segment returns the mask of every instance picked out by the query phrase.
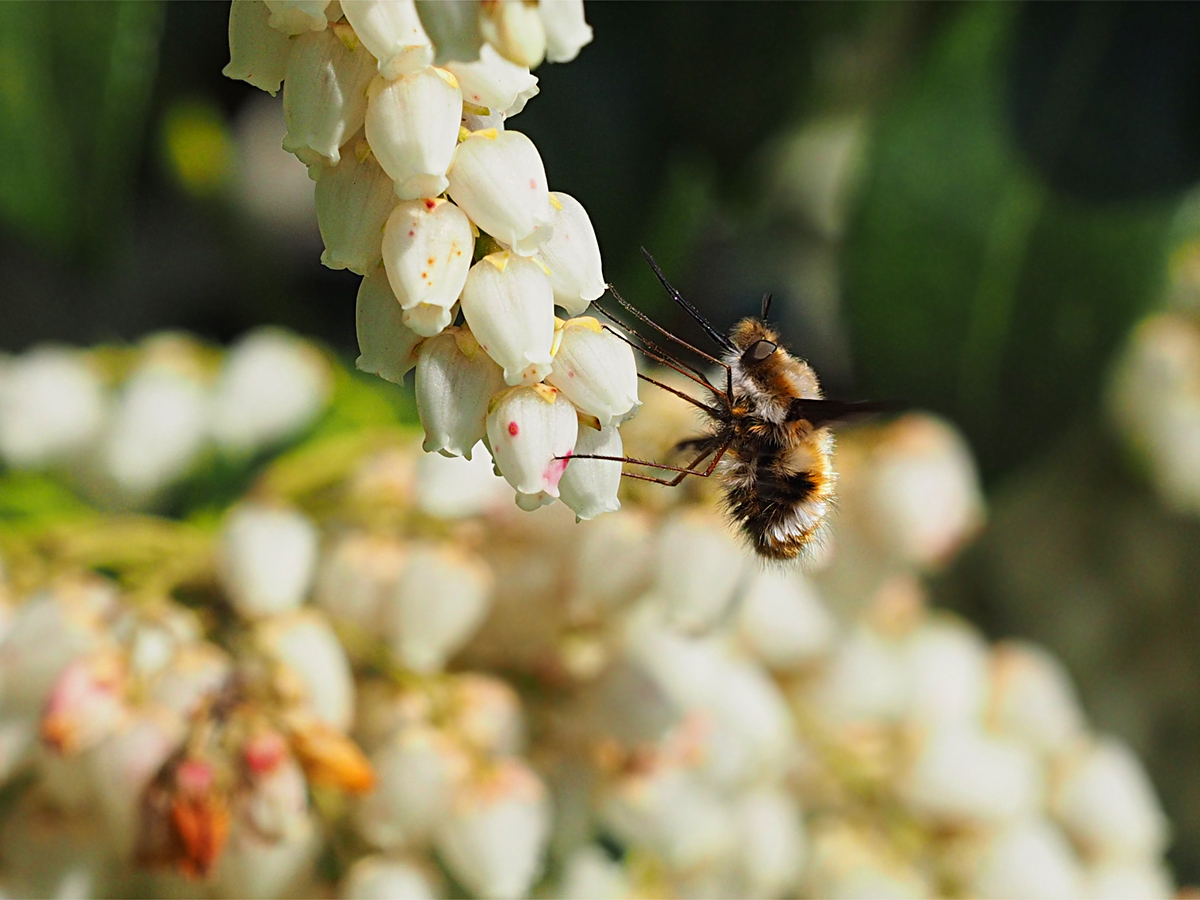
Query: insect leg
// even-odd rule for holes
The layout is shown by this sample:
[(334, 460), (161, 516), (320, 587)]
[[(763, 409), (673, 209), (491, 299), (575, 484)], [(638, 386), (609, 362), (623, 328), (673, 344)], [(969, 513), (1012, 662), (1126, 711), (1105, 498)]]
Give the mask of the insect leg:
[[(604, 324), (603, 328), (652, 360), (663, 364), (716, 394), (716, 389), (704, 375), (685, 363), (670, 359), (657, 347), (652, 342), (645, 341), (651, 349), (640, 346), (610, 326)], [(645, 340), (641, 336), (631, 330), (632, 333), (640, 339)]]
[[(697, 348), (663, 328), (621, 296), (611, 283), (607, 288), (613, 297), (626, 311), (670, 340), (709, 362), (729, 369), (728, 364)], [(732, 349), (728, 339), (724, 339), (723, 347), (728, 346)]]
[(706, 404), (699, 400), (641, 373), (638, 373), (638, 378), (660, 387), (662, 389), (679, 397), (703, 410), (711, 416), (715, 418), (720, 419), (724, 414), (720, 411)]
[(718, 345), (727, 350), (735, 350), (736, 348), (728, 337), (718, 332), (694, 306), (682, 297), (678, 290), (673, 287), (648, 251), (642, 246), (641, 251), (660, 282), (677, 304), (687, 312)]

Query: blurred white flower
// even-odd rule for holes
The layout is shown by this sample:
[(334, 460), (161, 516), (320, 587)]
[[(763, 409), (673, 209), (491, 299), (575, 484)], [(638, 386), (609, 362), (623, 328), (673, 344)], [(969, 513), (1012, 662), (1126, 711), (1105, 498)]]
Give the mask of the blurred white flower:
[(470, 268), (461, 297), (462, 310), (467, 323), (476, 339), (492, 359), (503, 367), (505, 382), (510, 385), (531, 385), (540, 381), (550, 373), (553, 362), (552, 349), (555, 336), (552, 292), (545, 270), (536, 262), (503, 252), (488, 255)]
[(809, 896), (837, 898), (886, 898), (890, 899), (934, 897), (936, 893), (926, 877), (869, 828), (836, 819), (814, 829), (810, 843), (809, 863), (805, 877), (805, 894)]
[(1074, 687), (1064, 666), (1044, 649), (1024, 642), (1011, 641), (998, 644), (992, 652), (988, 718), (992, 727), (1027, 743), (1048, 754), (1059, 754), (1083, 738), (1085, 731), (1085, 721)]
[(375, 74), (375, 60), (346, 25), (335, 25), (317, 33), (302, 34), (294, 39), (284, 80), (283, 105), (287, 131), (282, 147), (309, 166), (336, 165), (340, 158), (340, 147), (363, 126), (367, 112), (367, 88)]
[(538, 7), (518, 0), (498, 0), (494, 2), (479, 5), (482, 13), (480, 27), (484, 39), (515, 64), (533, 69), (543, 60), (546, 50), (546, 35)]
[(489, 129), (472, 133), (458, 144), (448, 175), (450, 196), (483, 231), (519, 256), (532, 256), (551, 236), (553, 218), (545, 172), (540, 156), (533, 142), (523, 134), (513, 131), (499, 132)]
[(587, 24), (584, 17), (583, 0), (553, 0), (539, 4), (538, 10), (544, 27), (546, 46), (546, 60), (553, 63), (564, 63), (574, 60), (582, 48), (591, 42), (593, 35), (592, 27)]
[(487, 436), (494, 459), (502, 475), (521, 495), (559, 496), (559, 484), (577, 437), (578, 424), (574, 407), (556, 390), (540, 384), (533, 387), (514, 387), (499, 395), (489, 411), (487, 418)]
[(247, 503), (235, 508), (228, 516), (223, 528), (219, 553), (219, 572), (233, 607), (243, 617), (255, 619), (293, 610), (303, 602), (311, 586), (317, 560), (318, 532), (313, 523), (299, 512)]
[(312, 814), (305, 814), (296, 819), (296, 825), (286, 837), (272, 838), (260, 834), (251, 823), (235, 819), (212, 879), (216, 891), (225, 896), (275, 898), (302, 896), (312, 891), (317, 858), (322, 845)]
[(455, 154), (462, 111), (462, 94), (454, 77), (443, 69), (427, 68), (388, 82), (379, 76), (370, 83), (366, 116), (366, 136), (380, 164), (393, 181), (396, 195), (405, 200), (436, 197), (447, 189), (446, 173)]
[(504, 502), (511, 503), (511, 491), (504, 480), (494, 472), (492, 461), (485, 452), (470, 459), (459, 457), (446, 457), (439, 454), (423, 454), (417, 462), (419, 475), (416, 487), (416, 504), (424, 513), (443, 519), (458, 519), (477, 515), (498, 507)]
[(633, 891), (628, 874), (620, 863), (612, 860), (606, 852), (594, 844), (587, 844), (573, 851), (564, 864), (561, 880), (554, 895), (568, 900), (594, 900), (599, 897), (611, 900), (624, 900), (633, 896)]
[(378, 164), (365, 139), (351, 139), (339, 162), (333, 166), (318, 166), (316, 175), (315, 200), (318, 223), (325, 247), (321, 257), (322, 264), (331, 269), (347, 269), (361, 275), (368, 275), (381, 261), (384, 225), (397, 202), (391, 191), (391, 180)]
[(419, 350), (416, 377), (416, 401), (425, 436), (423, 448), (426, 452), (438, 452), (444, 455), (471, 458), (473, 448), (486, 433), (486, 418), (491, 398), (505, 387), (502, 370), (481, 348), (468, 330), (453, 328), (426, 341)]
[(312, 31), (321, 31), (326, 28), (327, 22), (325, 11), (331, 0), (265, 0), (265, 4), (270, 13), (269, 26), (288, 35), (297, 35)]
[(276, 686), (302, 703), (318, 718), (339, 731), (346, 731), (352, 722), (354, 714), (355, 690), (350, 664), (345, 651), (326, 619), (316, 610), (304, 610), (287, 615), (281, 615), (265, 620), (258, 625), (255, 636), (257, 647), (284, 666)]
[(314, 602), (337, 624), (351, 623), (364, 635), (373, 638), (378, 636), (385, 599), (393, 592), (408, 555), (405, 544), (393, 538), (355, 531), (344, 535), (322, 555), (314, 590)]
[(413, 0), (342, 0), (341, 6), (346, 19), (367, 48), (378, 61), (379, 75), (390, 80), (426, 68), (433, 62), (433, 47), (420, 21)]
[(491, 587), (490, 572), (481, 562), (454, 548), (428, 545), (414, 545), (399, 576), (394, 592), (386, 598), (382, 608), (382, 633), (398, 663), (419, 672), (436, 672), (466, 642), (481, 623), (488, 609)]
[(288, 334), (267, 328), (247, 333), (228, 351), (212, 400), (213, 430), (218, 443), (230, 453), (251, 453), (294, 435), (313, 421), (328, 402), (332, 387), (329, 365), (314, 347)]
[(810, 664), (829, 651), (835, 636), (835, 623), (813, 584), (800, 571), (786, 571), (772, 568), (763, 570), (751, 576), (737, 612), (737, 625), (739, 638), (750, 654), (772, 669), (791, 670)]
[(1141, 763), (1127, 745), (1113, 738), (1104, 738), (1096, 741), (1069, 760), (1053, 788), (1051, 806), (1056, 816), (1078, 844), (1095, 856), (1118, 859), (1147, 859), (1163, 853), (1169, 838), (1169, 828), (1151, 783)]
[(435, 64), (442, 65), (454, 61), (472, 61), (478, 59), (483, 41), (480, 25), (480, 0), (460, 0), (448, 4), (442, 0), (416, 0), (415, 5), (424, 28), (434, 44), (436, 53)]
[(189, 718), (226, 684), (233, 670), (233, 663), (228, 653), (211, 643), (197, 641), (181, 647), (169, 664), (152, 676), (146, 687), (146, 699), (174, 713), (184, 719)]
[[(564, 471), (559, 487), (562, 501), (576, 514), (577, 521), (594, 519), (604, 513), (619, 510), (618, 493), (622, 475), (622, 464), (616, 461), (572, 458)], [(589, 427), (580, 427), (572, 456), (583, 454), (621, 457), (623, 453), (621, 438), (616, 426), (610, 425), (599, 430)]]
[(262, 0), (232, 0), (228, 31), (230, 51), (230, 61), (222, 71), (223, 76), (244, 81), (274, 96), (278, 92), (286, 71), (291, 44), (287, 34), (270, 26), (271, 11)]
[(657, 573), (654, 591), (673, 625), (685, 631), (698, 631), (714, 626), (730, 609), (747, 572), (747, 557), (730, 533), (724, 521), (715, 512), (690, 510), (673, 514), (662, 524), (658, 538)]
[(982, 637), (967, 624), (948, 618), (930, 617), (904, 639), (901, 648), (910, 688), (910, 717), (918, 723), (933, 725), (954, 722), (977, 724), (981, 722), (989, 685), (988, 648)]
[(272, 249), (306, 258), (320, 246), (319, 228), (314, 227), (315, 202), (313, 182), (305, 165), (281, 146), (286, 129), (281, 103), (254, 94), (239, 110), (233, 123), (236, 157), (235, 177), (230, 182), (229, 200), (250, 220), (249, 224), (272, 240)]
[(542, 867), (542, 857), (550, 831), (551, 813), (549, 798), (543, 785), (526, 765), (514, 759), (504, 759), (461, 786), (447, 818), (438, 829), (435, 844), (439, 856), (452, 874), (475, 896), (505, 900), (527, 896)]
[(556, 304), (572, 316), (582, 315), (589, 303), (602, 295), (606, 289), (599, 246), (594, 229), (584, 207), (574, 198), (562, 192), (550, 192), (552, 236), (537, 250), (537, 256), (549, 270)]
[(907, 678), (907, 670), (899, 645), (867, 627), (860, 625), (851, 629), (835, 649), (829, 661), (816, 679), (803, 690), (804, 698), (832, 723), (861, 724), (884, 724), (898, 722), (909, 710), (910, 688)]
[(1166, 866), (1159, 862), (1106, 860), (1089, 867), (1085, 873), (1085, 888), (1082, 895), (1099, 900), (1166, 900), (1178, 896), (1173, 880)]
[(448, 63), (446, 67), (454, 74), (460, 85), (464, 102), (509, 116), (517, 114), (528, 99), (537, 93), (537, 78), (530, 73), (527, 67), (517, 65), (504, 58), (491, 45), (483, 45), (478, 61)]
[[(400, 306), (405, 312), (405, 323), (423, 336), (432, 336), (450, 324), (450, 312), (462, 291), (470, 269), (474, 243), (470, 220), (453, 204), (441, 199), (403, 201), (388, 218), (383, 235), (383, 259), (389, 283)], [(432, 319), (433, 326), (424, 328), (411, 318), (422, 307), (430, 308), (422, 319)]]
[(116, 652), (108, 651), (73, 660), (61, 673), (48, 696), (40, 727), (42, 741), (61, 754), (75, 754), (89, 748), (122, 727), (129, 717), (126, 695), (128, 684), (125, 668)]
[(339, 884), (338, 895), (341, 900), (433, 900), (440, 895), (428, 873), (421, 868), (403, 859), (379, 855), (371, 855), (360, 859), (351, 866)]
[(361, 282), (356, 301), (355, 320), (360, 353), (355, 366), (361, 371), (377, 375), (395, 384), (401, 384), (407, 372), (417, 364), (417, 347), (425, 339), (403, 323), (404, 313), (392, 290), (384, 267), (380, 265)]
[(802, 813), (795, 801), (787, 792), (777, 789), (759, 789), (742, 794), (735, 802), (733, 812), (741, 845), (740, 859), (742, 895), (749, 897), (793, 896), (799, 887), (807, 856), (807, 836)]
[[(573, 612), (580, 617), (602, 617), (642, 595), (649, 586), (653, 576), (656, 549), (650, 519), (638, 512), (627, 510), (619, 516), (601, 516), (582, 527), (574, 549), (574, 558), (569, 569), (572, 583), (568, 597)], [(568, 465), (568, 470), (581, 460)]]
[(525, 731), (520, 700), (515, 690), (503, 680), (492, 676), (473, 673), (463, 673), (455, 676), (449, 685), (447, 700), (448, 714), (447, 727), (477, 753), (493, 756), (513, 755), (521, 751), (524, 745)]
[(559, 389), (583, 412), (596, 417), (602, 427), (621, 422), (640, 407), (636, 362), (630, 344), (603, 328), (597, 320), (587, 315), (564, 321), (559, 327), (552, 370), (545, 378), (546, 382)]
[(95, 441), (104, 421), (105, 403), (101, 384), (81, 354), (65, 348), (40, 347), (0, 364), (0, 454), (7, 465), (19, 468), (43, 467), (63, 462), (87, 448)]
[(1067, 900), (1083, 896), (1083, 872), (1067, 840), (1054, 825), (1042, 818), (1032, 818), (988, 839), (968, 888), (972, 895), (989, 900)]

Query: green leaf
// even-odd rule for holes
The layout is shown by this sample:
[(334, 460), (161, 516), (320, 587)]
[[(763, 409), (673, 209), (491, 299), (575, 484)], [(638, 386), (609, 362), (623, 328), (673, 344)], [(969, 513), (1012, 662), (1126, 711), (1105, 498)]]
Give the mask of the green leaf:
[[(845, 261), (847, 312), (863, 392), (942, 412), (964, 426), (989, 476), (1010, 469), (1048, 445), (1067, 423), (1091, 410), (1106, 362), (1133, 320), (1145, 309), (1161, 285), (1167, 233), (1175, 202), (1098, 207), (1055, 195), (1021, 162), (1004, 118), (1006, 47), (1016, 9), (1007, 5), (964, 6), (934, 42), (925, 64), (882, 110), (874, 133), (865, 189), (849, 237)], [(1061, 66), (1064, 79), (1089, 78), (1087, 60), (1097, 55), (1087, 40), (1104, 40), (1102, 31), (1085, 32), (1072, 66)], [(1049, 118), (1069, 113), (1072, 84), (1046, 98)]]

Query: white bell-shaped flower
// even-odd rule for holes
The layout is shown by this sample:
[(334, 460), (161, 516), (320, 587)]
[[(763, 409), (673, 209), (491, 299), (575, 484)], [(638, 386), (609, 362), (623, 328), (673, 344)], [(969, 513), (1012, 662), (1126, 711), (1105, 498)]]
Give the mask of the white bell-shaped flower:
[(262, 0), (233, 0), (230, 10), (229, 28), (230, 61), (221, 72), (226, 77), (244, 81), (274, 96), (278, 91), (285, 75), (292, 43), (286, 34), (270, 26), (268, 22), (271, 12)]
[(1086, 873), (1086, 884), (1084, 896), (1109, 900), (1118, 900), (1122, 898), (1138, 898), (1142, 900), (1168, 900), (1179, 895), (1168, 867), (1158, 860), (1102, 860), (1089, 867)]
[(234, 509), (225, 521), (218, 553), (218, 571), (231, 603), (240, 615), (252, 619), (273, 615), (300, 607), (311, 585), (317, 560), (318, 533), (313, 523), (299, 512), (245, 503)]
[(346, 731), (353, 721), (355, 690), (352, 672), (345, 650), (327, 619), (317, 610), (305, 609), (290, 614), (272, 617), (259, 624), (255, 636), (256, 645), (270, 657), (282, 664), (286, 671), (286, 677), (275, 679), (289, 693), (303, 701), (313, 715), (338, 731)]
[(86, 449), (99, 435), (105, 416), (105, 399), (100, 381), (81, 353), (63, 348), (45, 347), (29, 351), (6, 365), (0, 375), (0, 454), (7, 465), (14, 467), (41, 467), (64, 461)]
[(392, 290), (384, 267), (381, 265), (363, 279), (357, 295), (355, 317), (360, 354), (356, 360), (356, 367), (361, 371), (377, 375), (395, 384), (401, 384), (406, 373), (417, 364), (416, 349), (424, 338), (404, 324), (402, 310)]
[(409, 861), (381, 855), (371, 855), (359, 859), (350, 868), (339, 883), (338, 896), (344, 900), (431, 900), (443, 895), (428, 872)]
[(449, 195), (481, 229), (518, 255), (530, 256), (552, 235), (552, 211), (543, 163), (533, 142), (521, 132), (487, 129), (470, 135), (459, 144), (449, 171)]
[[(577, 521), (592, 519), (603, 513), (620, 509), (618, 494), (622, 473), (622, 464), (617, 461), (573, 458), (568, 464), (560, 482), (561, 499), (576, 515)], [(623, 455), (622, 441), (616, 425), (609, 425), (599, 430), (589, 427), (580, 427), (573, 455), (586, 454), (619, 457)]]
[(318, 224), (325, 248), (321, 256), (321, 263), (331, 269), (346, 269), (365, 276), (380, 262), (384, 225), (397, 201), (393, 193), (391, 180), (378, 164), (366, 140), (361, 137), (351, 141), (335, 166), (321, 166), (317, 168), (315, 202)]
[(426, 68), (433, 62), (433, 47), (419, 19), (413, 0), (341, 0), (342, 12), (363, 43), (377, 60), (379, 75), (390, 80)]
[(585, 209), (576, 199), (562, 192), (550, 192), (552, 235), (539, 249), (537, 255), (546, 265), (550, 273), (556, 304), (573, 317), (583, 313), (590, 302), (601, 296), (606, 289), (599, 246), (593, 227)]
[(449, 3), (438, 0), (416, 0), (415, 5), (423, 26), (435, 48), (435, 65), (441, 66), (453, 61), (472, 61), (479, 58), (483, 37), (480, 26), (480, 0), (459, 0)]
[(505, 387), (502, 369), (482, 350), (468, 329), (452, 328), (426, 341), (419, 350), (416, 377), (416, 398), (418, 411), (425, 433), (423, 448), (426, 452), (439, 452), (446, 456), (464, 456), (470, 460), (473, 447), (486, 433), (486, 417), (491, 398)]
[(366, 132), (368, 140), (381, 165), (393, 180), (396, 195), (402, 199), (432, 198), (444, 192), (448, 185), (446, 174), (454, 157), (462, 111), (462, 96), (455, 78), (443, 69), (428, 68), (391, 81), (378, 77), (370, 84), (366, 114)]
[(294, 154), (307, 165), (336, 164), (340, 158), (340, 148), (363, 124), (367, 109), (367, 88), (375, 74), (374, 59), (346, 25), (336, 25), (316, 34), (306, 34), (294, 39), (284, 82), (283, 103), (287, 132), (282, 146), (285, 150)]
[(804, 828), (804, 818), (796, 802), (788, 792), (777, 788), (750, 790), (736, 800), (733, 810), (742, 846), (740, 856), (743, 897), (795, 896), (804, 869), (807, 852), (807, 835)]
[(840, 641), (818, 677), (804, 688), (805, 699), (825, 718), (835, 725), (870, 725), (898, 722), (908, 710), (910, 692), (902, 649), (870, 628), (858, 626)]
[(1085, 896), (1082, 867), (1068, 840), (1058, 828), (1046, 819), (1037, 816), (989, 836), (984, 847), (978, 851), (978, 858), (967, 886), (967, 894), (987, 900), (1010, 900), (1014, 898), (1063, 898), (1069, 900)]
[(533, 69), (543, 61), (546, 50), (546, 33), (536, 5), (527, 4), (521, 0), (497, 0), (499, 1), (481, 5), (480, 26), (484, 39), (493, 46), (505, 57), (516, 64)]
[(701, 511), (688, 511), (671, 516), (664, 522), (659, 535), (656, 585), (655, 593), (673, 623), (684, 630), (697, 631), (710, 627), (729, 611), (742, 583), (747, 561), (745, 554), (717, 515)]
[(583, 0), (551, 0), (551, 2), (541, 3), (538, 8), (545, 32), (546, 52), (546, 60), (553, 63), (571, 62), (577, 56), (582, 47), (590, 43), (593, 37), (593, 31), (584, 18)]
[(503, 368), (505, 381), (510, 385), (529, 385), (539, 382), (550, 373), (553, 365), (552, 347), (554, 340), (553, 298), (548, 276), (538, 262), (504, 252), (487, 255), (471, 268), (461, 295), (462, 311), (472, 333), (486, 352)]
[(328, 23), (326, 10), (331, 0), (265, 0), (265, 4), (270, 13), (269, 24), (271, 28), (278, 30), (287, 35), (299, 35), (309, 32), (323, 31)]
[(987, 643), (973, 628), (954, 619), (933, 617), (922, 623), (904, 640), (903, 651), (910, 688), (910, 719), (929, 724), (960, 722), (976, 723), (981, 720), (988, 694), (989, 682)]
[(360, 532), (351, 532), (342, 537), (323, 554), (314, 589), (314, 602), (339, 626), (350, 626), (373, 639), (378, 633), (385, 599), (394, 592), (396, 583), (407, 560), (405, 545), (397, 539)]
[(752, 576), (738, 609), (737, 629), (740, 640), (753, 656), (771, 669), (788, 670), (800, 668), (815, 661), (828, 652), (835, 638), (836, 624), (811, 581), (802, 572), (767, 568)]
[(214, 392), (212, 409), (213, 435), (224, 450), (235, 453), (247, 453), (292, 436), (311, 423), (328, 402), (333, 385), (328, 362), (315, 347), (287, 333), (266, 328), (249, 333), (229, 350)]
[(517, 65), (504, 58), (490, 44), (481, 47), (479, 60), (472, 62), (454, 62), (446, 65), (458, 80), (464, 103), (511, 116), (520, 111), (528, 99), (537, 93), (537, 77), (532, 75), (527, 67)]
[(435, 672), (441, 670), (447, 661), (470, 637), (482, 622), (490, 602), (491, 578), (489, 570), (479, 561), (450, 547), (440, 548), (434, 544), (414, 547), (391, 596), (384, 603), (383, 626), (386, 639), (396, 660), (405, 667), (420, 672)]
[(449, 817), (438, 830), (434, 844), (439, 856), (453, 875), (475, 896), (511, 900), (527, 896), (542, 867), (542, 857), (550, 832), (551, 808), (545, 787), (525, 764), (513, 759), (506, 759), (479, 774), (477, 778), (463, 785)]
[(474, 248), (474, 237), (469, 219), (456, 205), (441, 199), (422, 199), (401, 202), (388, 218), (383, 235), (383, 258), (389, 282), (410, 328), (426, 336), (432, 336), (450, 324), (448, 314), (461, 293), (469, 272)]
[(497, 466), (508, 482), (521, 494), (559, 497), (559, 483), (577, 439), (578, 423), (575, 408), (559, 391), (544, 385), (530, 387), (516, 387), (500, 395), (494, 402), (487, 419), (487, 435)]
[(636, 364), (632, 349), (628, 343), (602, 327), (598, 320), (585, 316), (562, 322), (552, 370), (545, 380), (562, 391), (582, 411), (596, 417), (602, 426), (623, 421), (640, 405)]
[(1062, 752), (1081, 739), (1086, 729), (1085, 717), (1069, 673), (1061, 661), (1041, 647), (1020, 641), (1008, 641), (997, 645), (992, 651), (988, 717), (994, 729), (1030, 744), (1050, 755)]
[(475, 516), (508, 502), (511, 492), (505, 481), (495, 473), (491, 459), (486, 453), (477, 455), (472, 459), (460, 457), (449, 457), (427, 452), (417, 460), (416, 505), (421, 511), (436, 518), (451, 520)]

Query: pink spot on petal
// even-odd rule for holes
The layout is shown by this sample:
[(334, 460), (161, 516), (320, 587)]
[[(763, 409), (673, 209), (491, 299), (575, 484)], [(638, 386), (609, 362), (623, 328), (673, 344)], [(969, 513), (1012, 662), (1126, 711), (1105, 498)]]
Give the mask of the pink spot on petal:
[(516, 437), (519, 433), (519, 428), (518, 423), (514, 421), (510, 421), (507, 427), (508, 432), (511, 436)]
[(436, 205), (436, 201), (433, 199), (425, 199), (424, 204), (428, 210), (433, 210)]
[(551, 490), (556, 489), (559, 483), (572, 454), (569, 450), (562, 458), (551, 459), (546, 468), (543, 474), (543, 482), (546, 489)]
[(574, 370), (568, 370), (568, 377), (572, 378), (576, 376)]
[(410, 237), (414, 237), (415, 235), (415, 230), (411, 230), (407, 233)]
[(531, 189), (536, 190), (537, 186), (537, 184), (536, 179), (530, 179), (529, 184)]

